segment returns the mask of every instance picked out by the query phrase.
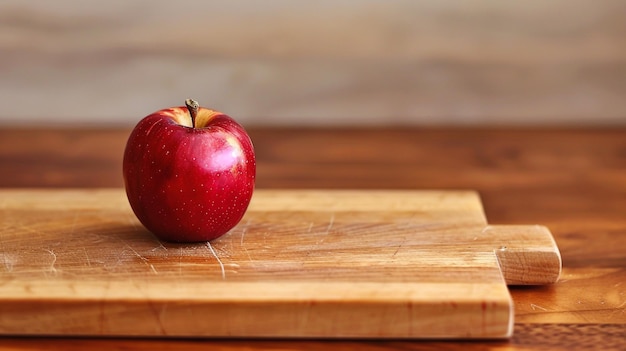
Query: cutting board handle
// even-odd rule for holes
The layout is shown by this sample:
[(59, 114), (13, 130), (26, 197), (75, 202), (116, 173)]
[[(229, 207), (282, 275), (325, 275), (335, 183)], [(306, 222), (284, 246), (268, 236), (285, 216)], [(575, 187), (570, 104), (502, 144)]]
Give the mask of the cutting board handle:
[(538, 225), (489, 225), (483, 230), (483, 234), (492, 238), (497, 238), (500, 245), (495, 250), (504, 279), (508, 285), (540, 285), (558, 282), (562, 267), (561, 255), (550, 230), (544, 226)]

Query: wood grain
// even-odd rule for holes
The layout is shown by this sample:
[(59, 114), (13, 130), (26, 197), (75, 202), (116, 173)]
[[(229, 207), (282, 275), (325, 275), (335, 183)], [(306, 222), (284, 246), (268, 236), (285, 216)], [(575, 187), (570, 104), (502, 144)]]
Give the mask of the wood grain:
[(126, 350), (200, 350), (207, 349), (225, 351), (237, 351), (260, 350), (268, 351), (283, 350), (317, 350), (322, 351), (330, 349), (339, 350), (363, 350), (367, 351), (400, 350), (428, 351), (433, 350), (527, 350), (554, 350), (558, 351), (577, 350), (596, 350), (600, 347), (605, 350), (623, 350), (626, 344), (623, 325), (613, 324), (516, 324), (512, 340), (483, 342), (469, 341), (434, 341), (422, 342), (395, 340), (388, 341), (374, 340), (366, 342), (351, 340), (242, 340), (208, 340), (188, 339), (184, 340), (124, 339), (103, 339), (95, 341), (91, 339), (79, 338), (75, 339), (57, 338), (3, 338), (0, 346), (4, 350), (65, 350), (69, 351), (90, 349), (109, 350), (116, 347)]
[(513, 319), (512, 304), (504, 281), (516, 284), (553, 284), (558, 278), (561, 266), (560, 256), (549, 231), (541, 226), (487, 226), (479, 198), (474, 192), (408, 191), (301, 191), (257, 190), (242, 222), (224, 236), (207, 244), (171, 244), (158, 241), (139, 224), (127, 203), (123, 189), (102, 190), (0, 190), (0, 228), (3, 268), (0, 275), (0, 334), (37, 335), (241, 337), (482, 338), (500, 338), (510, 336)]
[(232, 2), (164, 1), (110, 1), (95, 8), (72, 0), (58, 0), (53, 3), (7, 0), (0, 2), (0, 124), (131, 125), (145, 115), (162, 108), (181, 104), (185, 98), (194, 97), (203, 104), (225, 112), (250, 125), (481, 125), (624, 125), (626, 108), (624, 78), (626, 74), (626, 5), (621, 0), (581, 1), (534, 1), (495, 3), (487, 1), (321, 1), (295, 5), (290, 1), (281, 0), (263, 4), (250, 0)]
[[(234, 341), (83, 339), (0, 338), (0, 350), (54, 349), (170, 349), (199, 350), (208, 347), (225, 350), (323, 349), (354, 350), (509, 349), (513, 350), (544, 349), (586, 350), (591, 349), (624, 349), (623, 331), (626, 320), (624, 304), (626, 273), (626, 218), (624, 214), (626, 191), (626, 131), (619, 129), (344, 129), (255, 128), (250, 131), (256, 147), (259, 164), (259, 188), (462, 189), (476, 189), (482, 197), (486, 218), (493, 224), (518, 224), (541, 223), (550, 228), (561, 251), (564, 270), (559, 283), (544, 287), (514, 287), (510, 289), (515, 305), (516, 321), (513, 339), (505, 342), (461, 342), (301, 341), (273, 340)], [(129, 130), (41, 129), (5, 129), (0, 129), (0, 187), (121, 187), (121, 155)]]

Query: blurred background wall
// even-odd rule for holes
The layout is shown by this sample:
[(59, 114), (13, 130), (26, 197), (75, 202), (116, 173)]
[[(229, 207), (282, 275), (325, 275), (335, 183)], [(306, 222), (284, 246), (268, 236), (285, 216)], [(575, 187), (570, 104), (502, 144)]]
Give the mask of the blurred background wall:
[(229, 114), (248, 125), (562, 125), (571, 126), (626, 125), (626, 0), (573, 1), (565, 0), (496, 1), (334, 0), (308, 1), (268, 0), (201, 1), (183, 0), (172, 1), (124, 0), (90, 1), (68, 0), (1, 0), (0, 5), (0, 125), (41, 123), (47, 125), (133, 125), (142, 117), (158, 109), (181, 104), (187, 96)]

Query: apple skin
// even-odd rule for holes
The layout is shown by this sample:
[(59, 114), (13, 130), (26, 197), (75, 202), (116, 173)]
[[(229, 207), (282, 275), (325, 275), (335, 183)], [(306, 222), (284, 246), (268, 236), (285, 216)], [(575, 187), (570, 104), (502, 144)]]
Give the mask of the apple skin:
[(158, 238), (165, 241), (180, 242), (194, 242), (209, 241), (225, 234), (241, 220), (249, 205), (255, 187), (256, 165), (254, 149), (250, 138), (242, 126), (230, 117), (220, 112), (200, 107), (193, 121), (189, 108), (181, 106), (161, 110), (147, 116), (138, 123), (129, 136), (123, 157), (123, 175), (127, 197), (134, 213), (142, 224)]

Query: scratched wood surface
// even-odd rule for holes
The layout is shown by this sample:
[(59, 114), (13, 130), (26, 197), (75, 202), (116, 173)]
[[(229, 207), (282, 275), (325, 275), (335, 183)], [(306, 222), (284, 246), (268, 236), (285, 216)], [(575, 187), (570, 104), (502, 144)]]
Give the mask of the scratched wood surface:
[(478, 196), (472, 192), (410, 191), (256, 191), (249, 211), (240, 224), (220, 239), (204, 244), (169, 244), (157, 240), (140, 225), (128, 207), (123, 189), (102, 190), (0, 190), (0, 231), (3, 268), (0, 278), (0, 332), (7, 334), (150, 336), (313, 337), (501, 338), (510, 336), (513, 319), (512, 304), (505, 284), (548, 284), (557, 281), (561, 267), (560, 255), (549, 231), (538, 226), (488, 226)]
[[(540, 287), (509, 287), (515, 310), (514, 335), (509, 340), (492, 342), (438, 341), (411, 341), (243, 340), (170, 340), (79, 338), (0, 338), (0, 350), (64, 349), (68, 350), (121, 348), (130, 350), (159, 349), (203, 350), (208, 347), (217, 350), (355, 350), (487, 350), (621, 350), (626, 349), (626, 341), (623, 336), (626, 317), (624, 304), (626, 272), (626, 219), (624, 214), (626, 187), (626, 132), (622, 129), (405, 129), (329, 129), (259, 128), (249, 130), (256, 145), (259, 168), (258, 186), (262, 188), (363, 188), (474, 189), (479, 190), (489, 222), (496, 224), (517, 224), (540, 223), (550, 228), (562, 254), (563, 271), (558, 284)], [(57, 130), (0, 128), (0, 187), (122, 187), (120, 157), (129, 129), (65, 129)]]

